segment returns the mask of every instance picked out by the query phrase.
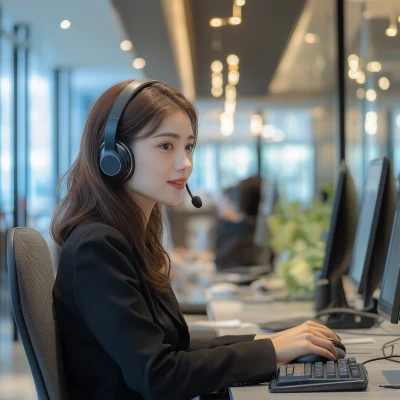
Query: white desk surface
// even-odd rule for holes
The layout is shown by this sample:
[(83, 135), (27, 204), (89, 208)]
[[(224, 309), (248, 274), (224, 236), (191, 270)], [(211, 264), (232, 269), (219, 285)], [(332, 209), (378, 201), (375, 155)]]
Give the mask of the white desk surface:
[[(366, 366), (369, 376), (369, 384), (366, 392), (345, 392), (309, 393), (275, 394), (269, 393), (267, 384), (246, 387), (230, 388), (230, 398), (234, 400), (258, 400), (277, 397), (282, 397), (296, 399), (302, 398), (327, 399), (340, 397), (344, 399), (360, 400), (365, 399), (378, 399), (383, 396), (388, 399), (400, 399), (400, 390), (379, 388), (378, 384), (400, 384), (400, 364), (382, 360), (369, 363)], [(243, 322), (265, 322), (283, 318), (298, 317), (302, 316), (307, 317), (313, 317), (312, 303), (306, 301), (290, 302), (244, 303), (239, 300), (226, 299), (209, 300), (208, 307), (209, 319), (222, 320), (239, 319)], [(347, 355), (355, 357), (360, 363), (368, 359), (382, 356), (381, 346), (390, 340), (400, 336), (400, 325), (392, 325), (385, 322), (382, 327), (359, 331), (354, 330), (348, 332), (356, 332), (360, 334), (347, 334), (343, 331), (337, 331), (341, 338), (373, 337), (377, 342), (373, 344), (353, 345), (347, 345)], [(219, 329), (219, 334), (224, 335), (254, 333), (262, 333), (255, 327), (248, 328), (229, 328)], [(372, 336), (371, 333), (390, 333), (394, 336)]]

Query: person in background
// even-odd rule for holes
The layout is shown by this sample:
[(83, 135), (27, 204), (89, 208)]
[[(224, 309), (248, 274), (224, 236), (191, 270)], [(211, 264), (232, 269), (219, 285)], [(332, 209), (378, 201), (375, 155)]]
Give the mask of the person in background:
[(262, 251), (259, 247), (254, 244), (254, 239), (257, 213), (260, 200), (261, 179), (258, 175), (241, 181), (235, 186), (228, 188), (224, 191), (218, 206), (218, 211), (219, 217), (216, 226), (215, 253), (215, 261), (216, 265), (219, 270), (241, 266), (257, 265)]

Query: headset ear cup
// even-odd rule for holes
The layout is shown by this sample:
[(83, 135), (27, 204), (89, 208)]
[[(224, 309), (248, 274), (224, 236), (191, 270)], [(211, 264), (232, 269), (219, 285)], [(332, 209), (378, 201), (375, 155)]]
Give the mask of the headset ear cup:
[(117, 141), (116, 144), (117, 151), (121, 161), (122, 165), (121, 173), (119, 174), (118, 178), (122, 180), (128, 180), (132, 175), (134, 171), (135, 165), (133, 153), (129, 147), (122, 143)]

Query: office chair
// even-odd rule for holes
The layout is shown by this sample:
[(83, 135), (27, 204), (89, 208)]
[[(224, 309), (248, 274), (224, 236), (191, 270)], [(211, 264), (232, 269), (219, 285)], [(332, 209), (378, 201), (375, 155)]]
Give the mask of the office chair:
[(42, 235), (31, 228), (13, 228), (8, 235), (7, 251), (9, 278), (12, 306), (16, 322), (32, 374), (39, 400), (68, 400), (66, 381), (63, 369), (62, 352), (60, 338), (57, 332), (53, 303), (52, 291), (55, 278), (49, 248)]

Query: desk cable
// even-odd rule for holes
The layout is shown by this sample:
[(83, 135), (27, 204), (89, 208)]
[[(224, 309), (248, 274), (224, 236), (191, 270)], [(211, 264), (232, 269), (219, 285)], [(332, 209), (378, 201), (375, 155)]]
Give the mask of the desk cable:
[[(396, 339), (389, 341), (382, 345), (381, 350), (383, 354), (383, 357), (381, 357), (370, 359), (362, 363), (363, 364), (365, 365), (367, 363), (379, 360), (386, 360), (397, 363), (400, 363), (400, 361), (391, 359), (394, 358), (400, 358), (400, 355), (395, 355), (393, 354), (394, 350), (394, 344), (400, 341), (400, 337), (397, 337)], [(387, 348), (391, 348), (390, 355), (386, 355)]]

